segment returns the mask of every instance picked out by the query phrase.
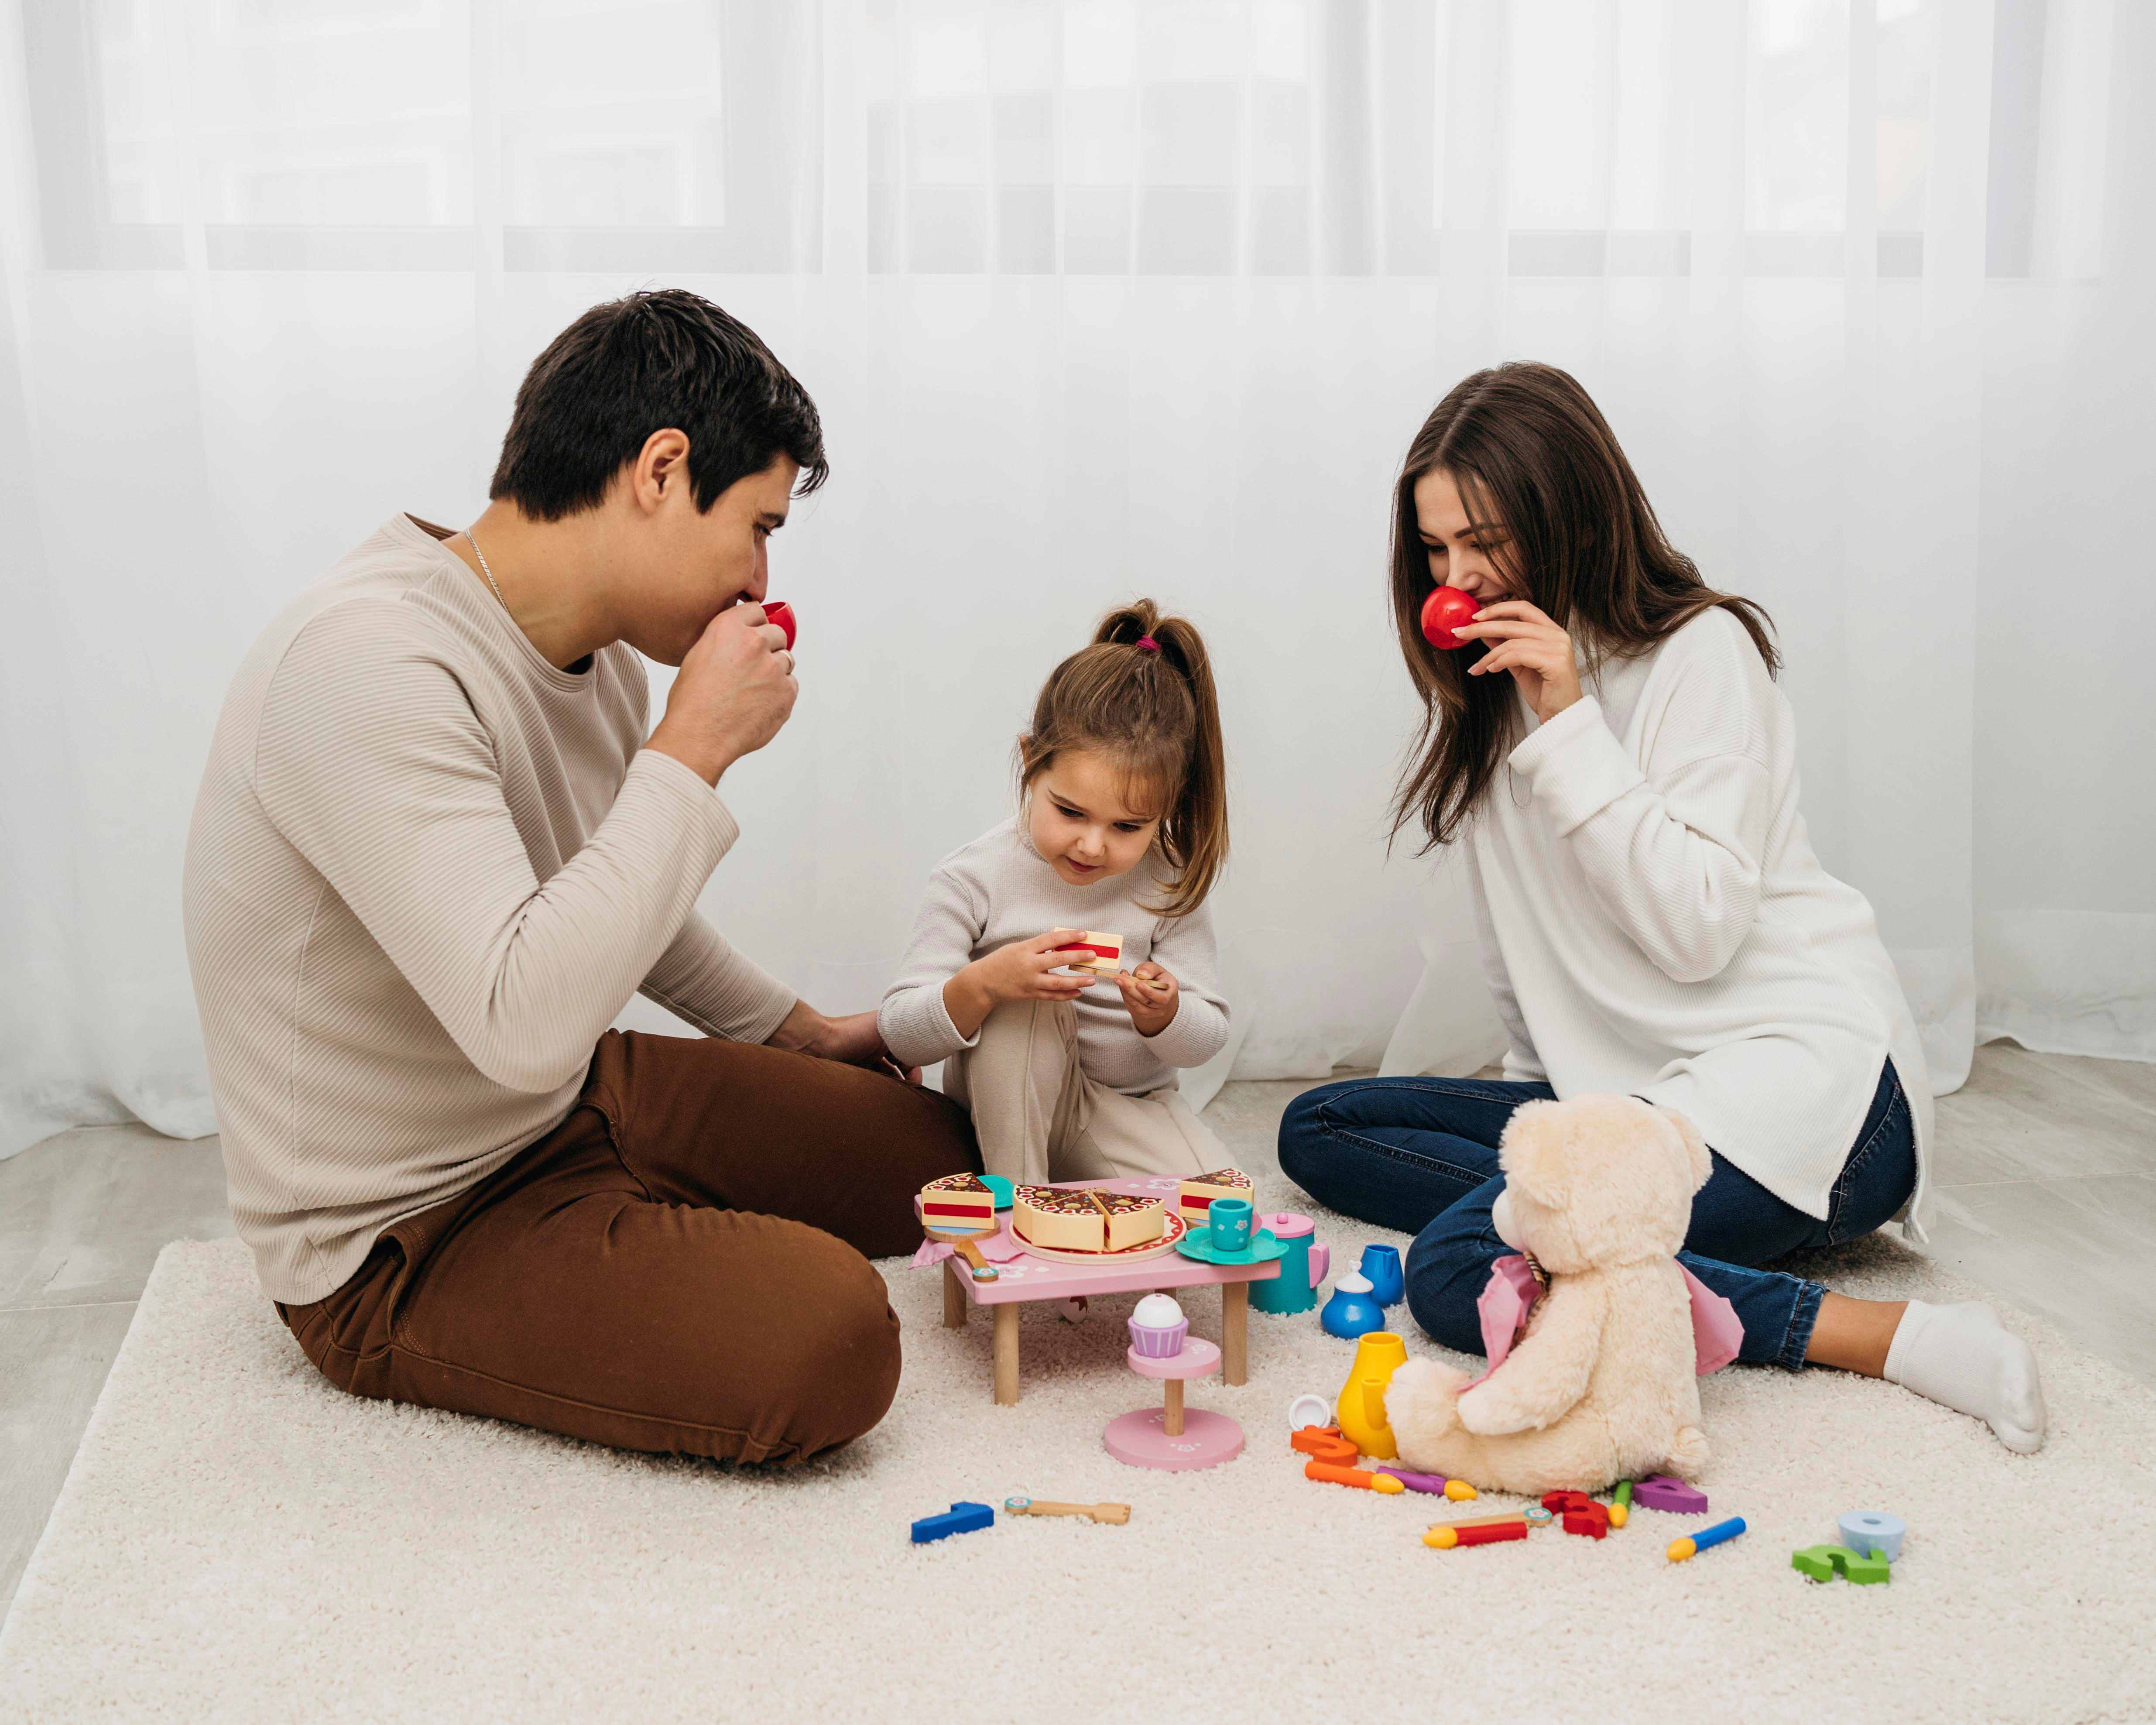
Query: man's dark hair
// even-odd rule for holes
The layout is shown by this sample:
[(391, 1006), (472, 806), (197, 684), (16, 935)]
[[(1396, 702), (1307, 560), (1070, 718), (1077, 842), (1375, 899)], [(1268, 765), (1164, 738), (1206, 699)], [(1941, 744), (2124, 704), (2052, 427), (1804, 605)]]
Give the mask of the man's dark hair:
[(688, 473), (696, 506), (702, 511), (738, 480), (763, 471), (782, 453), (800, 465), (796, 495), (816, 490), (828, 475), (819, 413), (808, 393), (750, 329), (711, 302), (683, 289), (640, 291), (591, 308), (561, 333), (535, 361), (521, 383), (489, 495), (513, 502), (527, 516), (549, 521), (598, 506), (618, 471), (637, 457), (652, 432), (678, 428), (689, 439)]

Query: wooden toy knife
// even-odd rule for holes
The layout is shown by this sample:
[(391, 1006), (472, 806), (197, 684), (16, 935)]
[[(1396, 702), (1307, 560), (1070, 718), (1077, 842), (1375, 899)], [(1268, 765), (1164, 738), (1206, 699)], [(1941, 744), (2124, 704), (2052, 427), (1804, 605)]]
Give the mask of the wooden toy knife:
[(1126, 1503), (1104, 1502), (1091, 1505), (1033, 1500), (1020, 1496), (1005, 1499), (1004, 1510), (1010, 1514), (1042, 1517), (1060, 1516), (1081, 1516), (1098, 1522), (1122, 1525), (1129, 1522), (1131, 1507)]
[(997, 1267), (988, 1260), (978, 1243), (981, 1239), (988, 1237), (993, 1230), (967, 1231), (946, 1230), (928, 1226), (924, 1224), (922, 1230), (926, 1238), (935, 1242), (948, 1245), (968, 1266), (973, 1279), (983, 1281), (999, 1279), (999, 1272)]

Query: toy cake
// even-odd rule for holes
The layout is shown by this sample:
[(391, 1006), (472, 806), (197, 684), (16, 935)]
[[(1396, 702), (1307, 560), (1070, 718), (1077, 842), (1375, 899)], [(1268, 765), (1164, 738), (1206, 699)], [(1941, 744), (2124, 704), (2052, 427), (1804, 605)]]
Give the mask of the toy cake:
[(973, 1173), (963, 1173), (941, 1178), (923, 1188), (921, 1194), (921, 1218), (924, 1226), (946, 1231), (993, 1231), (997, 1226), (993, 1190)]
[(1111, 978), (1120, 972), (1122, 938), (1120, 934), (1081, 931), (1074, 942), (1054, 949), (1058, 952), (1075, 953), (1064, 968), (1087, 972), (1098, 977)]
[(1181, 1182), (1178, 1202), (1180, 1216), (1194, 1228), (1207, 1225), (1210, 1205), (1215, 1199), (1238, 1198), (1254, 1201), (1253, 1184), (1249, 1176), (1230, 1167)]
[(1015, 1188), (1012, 1226), (1021, 1240), (1051, 1250), (1116, 1251), (1158, 1240), (1168, 1230), (1162, 1200), (1137, 1194), (1022, 1185)]

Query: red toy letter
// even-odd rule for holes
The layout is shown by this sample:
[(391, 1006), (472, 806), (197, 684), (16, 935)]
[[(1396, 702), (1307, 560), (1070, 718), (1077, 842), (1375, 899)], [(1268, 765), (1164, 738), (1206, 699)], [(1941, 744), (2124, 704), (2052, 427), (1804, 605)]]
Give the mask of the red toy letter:
[(1566, 1532), (1600, 1539), (1607, 1536), (1609, 1523), (1607, 1507), (1578, 1491), (1560, 1491), (1546, 1494), (1542, 1501), (1543, 1507), (1554, 1514), (1562, 1514), (1562, 1524)]

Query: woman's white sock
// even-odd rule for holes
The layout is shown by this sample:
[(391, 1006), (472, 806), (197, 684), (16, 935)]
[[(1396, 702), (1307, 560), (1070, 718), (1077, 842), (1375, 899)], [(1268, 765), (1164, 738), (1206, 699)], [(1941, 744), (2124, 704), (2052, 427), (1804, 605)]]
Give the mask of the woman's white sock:
[(2031, 1453), (2041, 1446), (2046, 1426), (2046, 1410), (2035, 1357), (2027, 1343), (2004, 1330), (1990, 1307), (1974, 1301), (1938, 1307), (1910, 1300), (1895, 1334), (1882, 1373), (1885, 1378), (1968, 1414), (1984, 1420), (2004, 1445), (2019, 1453)]

